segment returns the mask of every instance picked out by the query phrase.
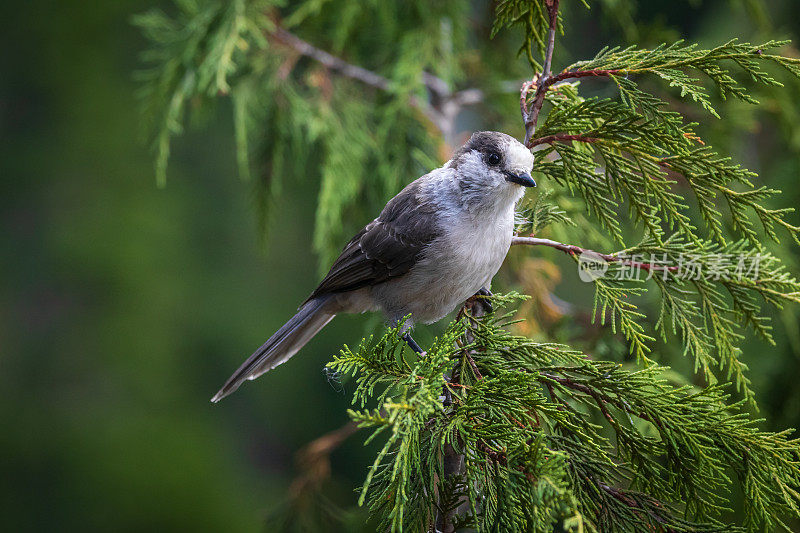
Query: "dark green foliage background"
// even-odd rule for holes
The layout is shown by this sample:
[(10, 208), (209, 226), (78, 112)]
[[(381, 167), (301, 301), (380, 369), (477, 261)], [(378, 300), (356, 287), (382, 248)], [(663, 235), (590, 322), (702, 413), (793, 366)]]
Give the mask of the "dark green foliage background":
[[(144, 42), (129, 17), (153, 6), (153, 1), (4, 3), (0, 9), (3, 24), (0, 74), (0, 392), (0, 527), (8, 531), (53, 530), (269, 531), (293, 477), (293, 453), (305, 443), (345, 422), (353, 385), (330, 383), (321, 369), (343, 342), (354, 343), (378, 322), (360, 317), (339, 318), (288, 365), (214, 407), (207, 400), (232, 369), (289, 316), (316, 283), (318, 269), (311, 248), (318, 175), (283, 181), (280, 199), (273, 201), (268, 239), (260, 241), (256, 184), (237, 181), (233, 128), (227, 103), (174, 144), (167, 188), (156, 189), (152, 153), (143, 145), (132, 74)], [(735, 36), (745, 40), (800, 37), (800, 13), (792, 0), (770, 2), (766, 19), (748, 2), (643, 2), (634, 13), (595, 6), (590, 14), (574, 9), (559, 64), (593, 55), (603, 44), (652, 44), (682, 37), (706, 47)], [(719, 108), (722, 120), (703, 117), (700, 135), (759, 174), (766, 185), (784, 190), (780, 207), (800, 204), (797, 180), (800, 170), (799, 85), (793, 84), (757, 112), (736, 102)], [(775, 321), (775, 349), (754, 339), (743, 349), (768, 430), (800, 426), (800, 332), (797, 309), (790, 307)], [(332, 456), (333, 477), (324, 487), (328, 499), (350, 509), (376, 449), (363, 447), (357, 435)], [(556, 257), (565, 270), (556, 294), (590, 310), (592, 297), (578, 281), (569, 259)], [(477, 9), (468, 29), (487, 39), (490, 11)], [(360, 510), (338, 522), (342, 530), (365, 528)], [(786, 238), (784, 254), (790, 265), (798, 261), (797, 249)], [(475, 128), (492, 123), (492, 115), (472, 117)], [(438, 329), (428, 328), (418, 339), (426, 343)], [(402, 184), (417, 176), (400, 176)]]

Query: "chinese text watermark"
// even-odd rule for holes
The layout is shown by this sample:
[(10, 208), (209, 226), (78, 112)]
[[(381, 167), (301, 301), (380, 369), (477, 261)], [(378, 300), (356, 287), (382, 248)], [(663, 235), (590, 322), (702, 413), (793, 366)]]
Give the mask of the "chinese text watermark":
[[(658, 277), (666, 281), (671, 278), (686, 280), (699, 280), (704, 279), (718, 281), (735, 280), (739, 281), (746, 279), (754, 281), (758, 279), (760, 262), (764, 257), (760, 254), (739, 254), (725, 253), (701, 255), (697, 254), (681, 254), (670, 257), (666, 254), (622, 254), (611, 256), (603, 255), (590, 251), (585, 251), (578, 257), (578, 275), (583, 282), (590, 282), (603, 278), (615, 280), (648, 280)], [(616, 267), (609, 272), (611, 264)]]

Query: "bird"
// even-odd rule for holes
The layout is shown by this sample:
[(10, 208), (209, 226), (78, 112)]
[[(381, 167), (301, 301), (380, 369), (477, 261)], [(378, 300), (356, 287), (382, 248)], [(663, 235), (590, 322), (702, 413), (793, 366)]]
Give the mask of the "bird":
[(502, 132), (480, 131), (473, 134), (444, 165), (413, 181), (388, 202), (378, 217), (369, 223), (347, 243), (325, 277), (292, 317), (238, 368), (211, 400), (216, 403), (236, 390), (244, 381), (255, 379), (288, 360), (338, 314), (380, 311), (392, 327), (400, 326), (401, 338), (416, 352), (425, 354), (411, 336), (413, 325), (436, 323), (474, 295), (490, 295), (490, 283), (504, 261), (512, 241), (516, 204), (523, 196), (526, 188), (537, 186), (531, 175), (534, 159), (532, 152), (516, 139)]

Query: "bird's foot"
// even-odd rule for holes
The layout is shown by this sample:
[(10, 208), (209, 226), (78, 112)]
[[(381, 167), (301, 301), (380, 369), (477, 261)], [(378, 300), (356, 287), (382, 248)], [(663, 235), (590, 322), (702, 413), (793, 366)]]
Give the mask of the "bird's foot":
[(493, 312), (494, 308), (491, 302), (488, 298), (492, 296), (491, 291), (486, 287), (480, 289), (477, 293), (468, 299), (465, 303), (465, 307), (469, 308), (473, 315), (485, 315)]
[(405, 333), (401, 338), (405, 341), (412, 350), (424, 358), (427, 354), (416, 342), (411, 336), (410, 333)]

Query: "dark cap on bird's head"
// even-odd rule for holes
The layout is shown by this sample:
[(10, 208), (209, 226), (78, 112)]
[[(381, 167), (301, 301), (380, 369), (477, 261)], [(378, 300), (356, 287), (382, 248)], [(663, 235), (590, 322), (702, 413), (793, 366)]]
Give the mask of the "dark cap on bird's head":
[(461, 162), (472, 158), (464, 158), (469, 154), (479, 154), (482, 161), (489, 169), (502, 173), (506, 181), (528, 187), (537, 186), (530, 174), (533, 163), (533, 155), (524, 145), (509, 135), (500, 132), (490, 131), (481, 131), (473, 134), (467, 142), (453, 154), (449, 167), (458, 169)]

